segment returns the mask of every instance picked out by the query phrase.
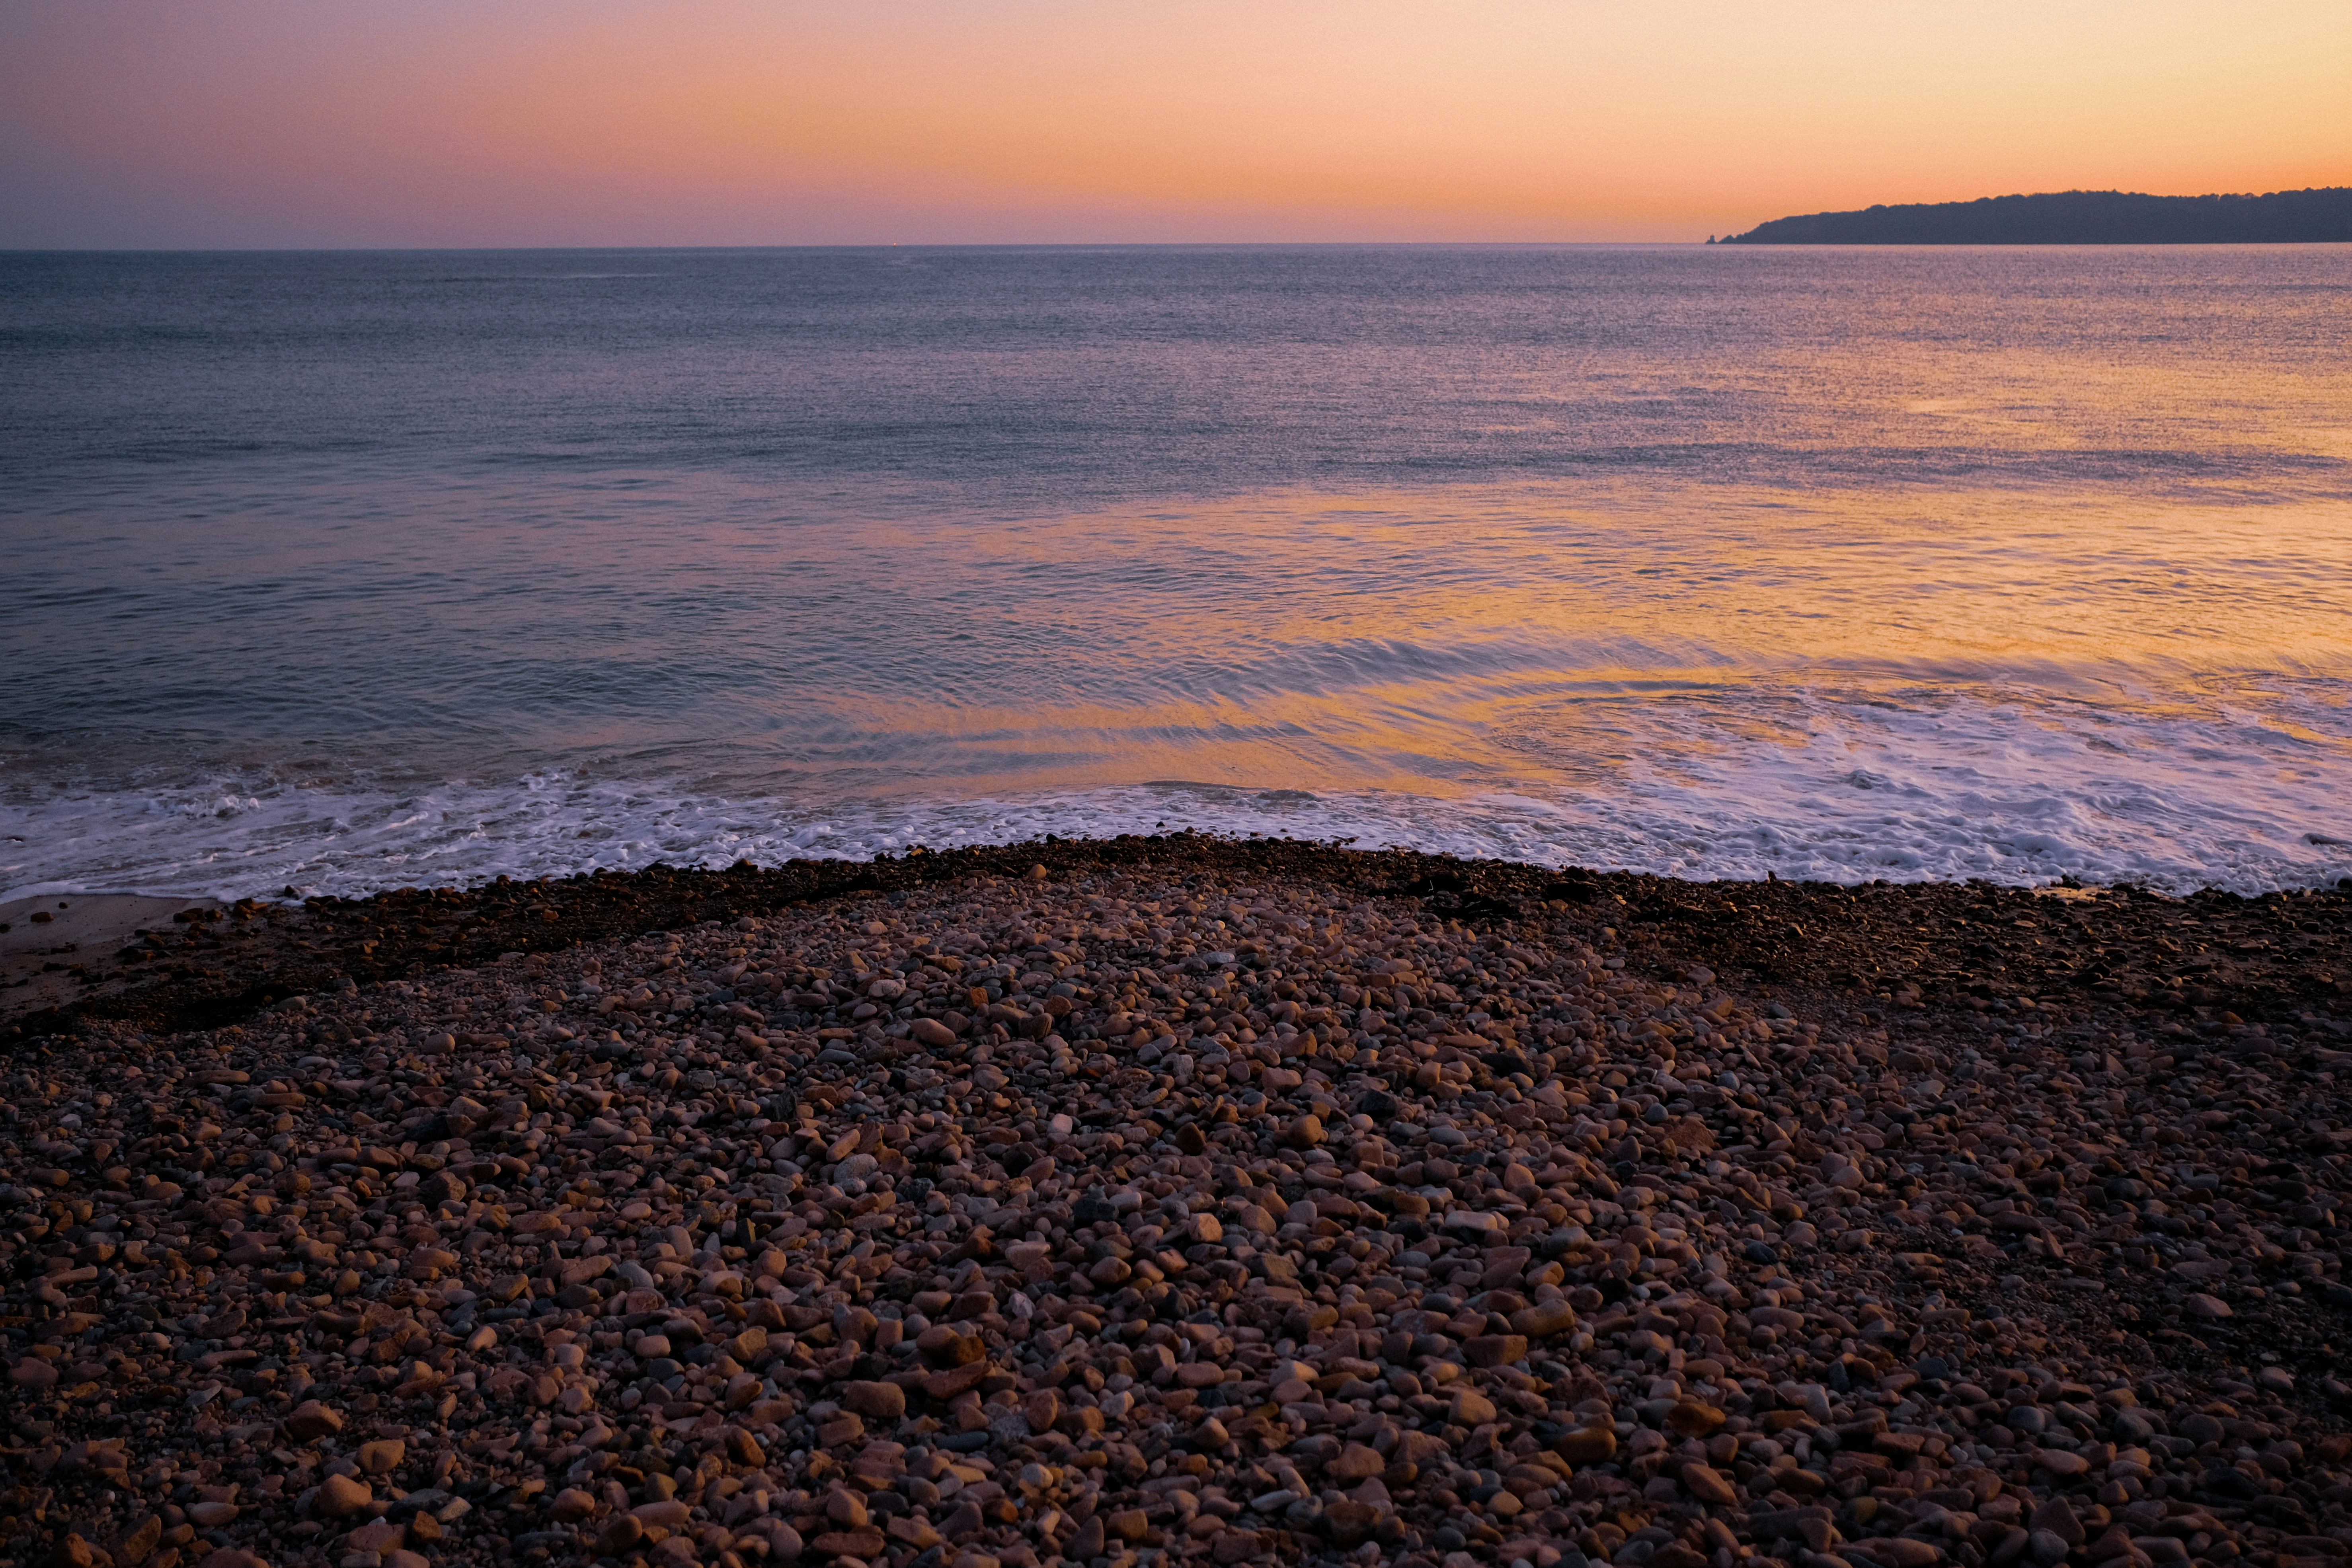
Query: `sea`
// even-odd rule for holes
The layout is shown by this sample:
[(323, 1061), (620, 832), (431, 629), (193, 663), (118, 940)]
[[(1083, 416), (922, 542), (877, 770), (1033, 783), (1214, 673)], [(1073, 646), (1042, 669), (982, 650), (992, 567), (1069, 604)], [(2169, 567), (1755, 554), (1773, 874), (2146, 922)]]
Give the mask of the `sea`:
[(712, 866), (1138, 832), (1280, 837), (1713, 879), (2128, 883), (2171, 893), (2333, 886), (2352, 863), (2352, 247), (1853, 248), (1408, 246), (0, 255), (0, 898), (100, 889), (279, 898), (650, 866)]

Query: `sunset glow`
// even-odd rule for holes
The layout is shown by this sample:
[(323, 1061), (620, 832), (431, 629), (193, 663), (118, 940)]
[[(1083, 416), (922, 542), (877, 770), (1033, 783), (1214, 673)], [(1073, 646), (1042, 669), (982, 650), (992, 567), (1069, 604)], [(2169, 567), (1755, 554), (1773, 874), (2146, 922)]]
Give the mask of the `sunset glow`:
[(2352, 184), (2352, 12), (2324, 0), (2272, 0), (2223, 12), (2188, 4), (1967, 6), (1508, 4), (873, 5), (481, 0), (341, 7), (268, 0), (13, 6), (0, 26), (0, 246), (782, 245), (871, 242), (1703, 238), (1789, 212), (2082, 186), (2180, 194)]

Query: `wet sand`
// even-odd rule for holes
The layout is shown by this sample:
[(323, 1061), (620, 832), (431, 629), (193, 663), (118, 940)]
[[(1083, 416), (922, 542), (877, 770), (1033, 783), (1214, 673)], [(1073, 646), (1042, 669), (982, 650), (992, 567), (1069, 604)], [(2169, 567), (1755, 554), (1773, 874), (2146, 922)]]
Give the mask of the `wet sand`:
[(115, 973), (123, 967), (121, 950), (157, 931), (171, 931), (174, 915), (218, 908), (215, 900), (162, 898), (138, 894), (96, 893), (34, 896), (0, 904), (0, 1016), (21, 1016), (63, 1005), (88, 994), (92, 973)]

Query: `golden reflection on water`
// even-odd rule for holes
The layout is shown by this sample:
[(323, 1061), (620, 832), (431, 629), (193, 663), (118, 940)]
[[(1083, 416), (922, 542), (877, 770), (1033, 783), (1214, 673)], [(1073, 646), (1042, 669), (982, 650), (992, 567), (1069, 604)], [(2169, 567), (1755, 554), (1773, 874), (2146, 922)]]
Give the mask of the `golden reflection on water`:
[[(2102, 729), (2216, 713), (2219, 681), (2242, 704), (2262, 677), (2339, 677), (2352, 668), (2352, 626), (2342, 610), (2352, 576), (2352, 509), (2336, 503), (2102, 505), (2077, 494), (1822, 490), (1810, 496), (1685, 487), (1650, 504), (1633, 486), (1599, 497), (1590, 485), (1424, 494), (1285, 495), (1022, 521), (996, 531), (990, 553), (1047, 576), (1085, 559), (1116, 601), (1094, 610), (1062, 595), (1044, 614), (1087, 647), (1069, 682), (1023, 704), (864, 700), (861, 725), (955, 742), (973, 790), (1157, 781), (1443, 795), (1541, 784), (1570, 791), (1641, 764), (1663, 783), (1685, 783), (1742, 747), (1802, 748), (1830, 721), (1792, 693), (1833, 688), (1841, 708), (2032, 700), (2028, 721), (2122, 754)], [(2340, 757), (2340, 737), (2270, 711), (2257, 720)]]
[[(1372, 788), (1441, 794), (1546, 780), (1565, 787), (1619, 773), (1636, 757), (1666, 777), (1747, 745), (1806, 745), (1821, 725), (1790, 692), (1834, 688), (1843, 704), (2032, 700), (2024, 721), (2085, 737), (2121, 723), (2213, 714), (2223, 685), (2243, 704), (2247, 681), (2333, 679), (2352, 671), (2352, 508), (2336, 502), (2110, 504), (2066, 491), (1822, 490), (1794, 500), (1786, 491), (1685, 487), (1654, 495), (1583, 485), (1338, 496), (1296, 493), (1022, 521), (1001, 528), (989, 547), (1000, 562), (1051, 574), (1076, 562), (1105, 590), (1097, 607), (1061, 595), (1043, 613), (1088, 649), (1070, 681), (1019, 706), (960, 700), (951, 679), (929, 700), (862, 701), (866, 726), (949, 738), (975, 756), (1003, 758), (1002, 777), (979, 765), (970, 788), (1108, 784), (1181, 778), (1240, 787)], [(2288, 714), (2258, 721), (2328, 750), (2341, 741)], [(905, 548), (927, 549), (923, 529), (907, 528)]]

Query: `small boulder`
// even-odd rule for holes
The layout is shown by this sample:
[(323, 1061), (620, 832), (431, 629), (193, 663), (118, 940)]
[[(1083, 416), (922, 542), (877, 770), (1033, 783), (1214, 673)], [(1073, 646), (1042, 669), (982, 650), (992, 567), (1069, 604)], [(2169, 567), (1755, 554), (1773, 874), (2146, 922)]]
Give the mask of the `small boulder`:
[(923, 1331), (916, 1342), (918, 1351), (928, 1364), (941, 1368), (960, 1367), (980, 1361), (985, 1354), (985, 1345), (977, 1335), (967, 1336), (949, 1324), (938, 1324)]
[(1600, 1464), (1610, 1461), (1617, 1453), (1618, 1444), (1613, 1429), (1604, 1426), (1598, 1426), (1570, 1433), (1555, 1440), (1551, 1447), (1557, 1455), (1572, 1465)]
[(2051, 1498), (2034, 1508), (2027, 1522), (2028, 1529), (2035, 1533), (2046, 1532), (2056, 1537), (2063, 1547), (2082, 1545), (2087, 1538), (2084, 1529), (2074, 1510), (2063, 1498)]
[(1701, 1402), (1685, 1400), (1676, 1404), (1666, 1414), (1664, 1424), (1669, 1431), (1683, 1438), (1701, 1438), (1710, 1436), (1724, 1425), (1727, 1418), (1725, 1411)]
[(344, 1424), (340, 1413), (316, 1400), (309, 1400), (298, 1406), (285, 1420), (289, 1436), (299, 1441), (308, 1442), (333, 1436), (341, 1432)]
[(1325, 1511), (1324, 1520), (1334, 1544), (1343, 1549), (1351, 1549), (1372, 1538), (1379, 1527), (1381, 1513), (1375, 1507), (1360, 1501), (1342, 1500), (1328, 1505)]
[(355, 1478), (331, 1474), (319, 1486), (311, 1502), (314, 1515), (328, 1519), (351, 1518), (366, 1510), (373, 1500), (371, 1488)]
[(1727, 1506), (1738, 1501), (1738, 1492), (1731, 1479), (1709, 1465), (1689, 1462), (1683, 1467), (1681, 1477), (1684, 1487), (1699, 1501), (1715, 1506)]
[(110, 1553), (115, 1563), (122, 1568), (135, 1568), (153, 1554), (161, 1541), (163, 1528), (161, 1518), (153, 1513), (148, 1513), (114, 1541)]
[(1535, 1339), (1550, 1337), (1577, 1328), (1578, 1317), (1572, 1307), (1564, 1299), (1547, 1302), (1539, 1302), (1510, 1314), (1509, 1321), (1513, 1331)]
[(401, 1465), (405, 1456), (405, 1444), (404, 1439), (383, 1439), (360, 1445), (355, 1458), (362, 1470), (370, 1477), (378, 1477), (390, 1474)]
[(1451, 1406), (1450, 1420), (1456, 1425), (1472, 1427), (1496, 1420), (1496, 1408), (1488, 1397), (1475, 1390), (1465, 1389), (1456, 1394)]
[(906, 1410), (906, 1391), (898, 1384), (879, 1381), (859, 1381), (847, 1384), (841, 1401), (845, 1407), (865, 1418), (895, 1422), (904, 1416)]

